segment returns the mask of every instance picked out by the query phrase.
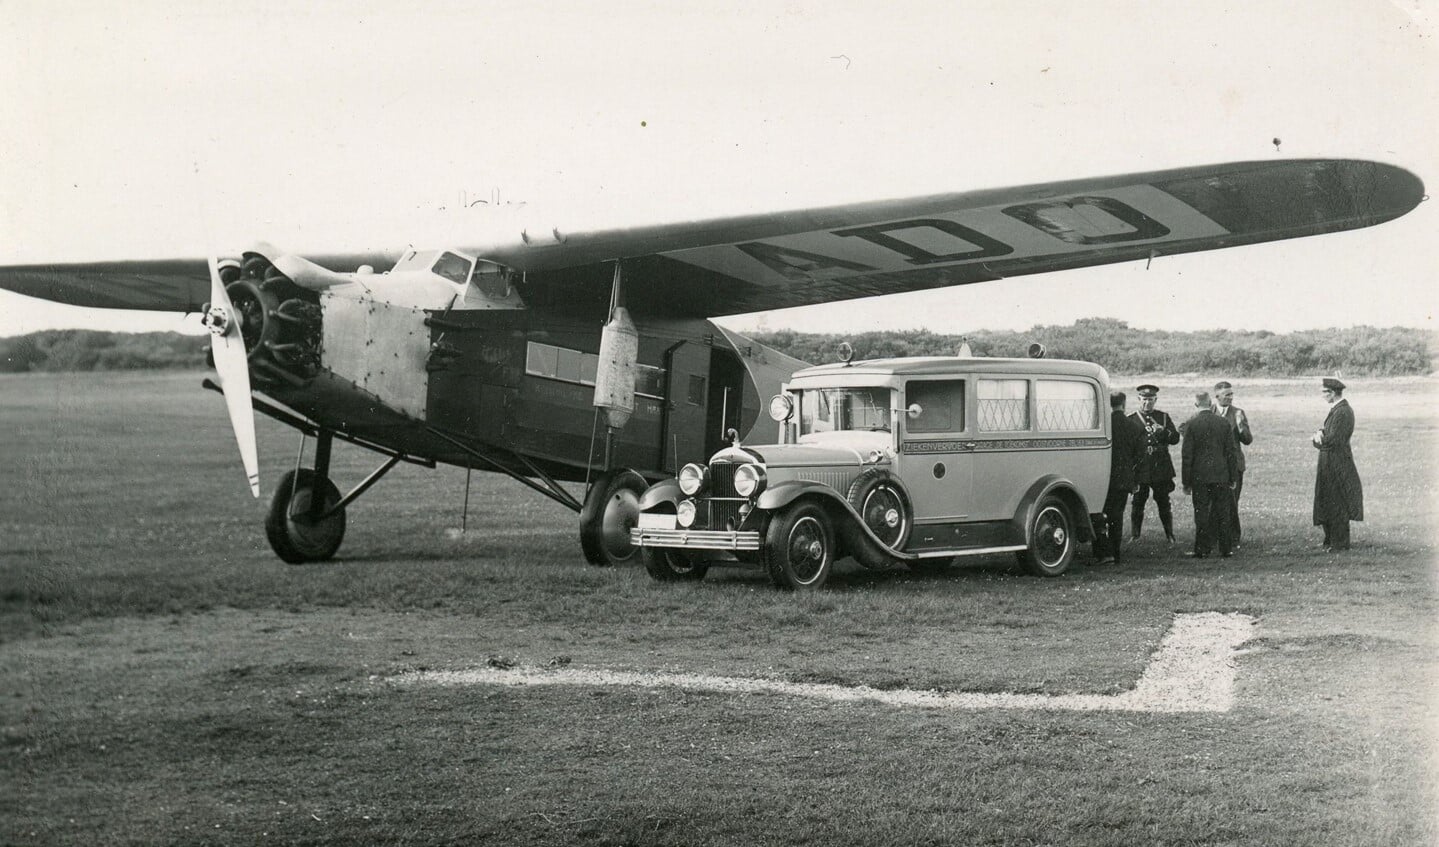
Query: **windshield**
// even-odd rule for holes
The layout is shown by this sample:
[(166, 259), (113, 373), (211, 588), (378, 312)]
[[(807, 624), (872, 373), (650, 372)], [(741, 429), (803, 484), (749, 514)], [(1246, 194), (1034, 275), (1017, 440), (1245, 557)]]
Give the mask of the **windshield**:
[(840, 389), (811, 389), (799, 393), (799, 435), (841, 431), (888, 431), (890, 427), (890, 388), (844, 388)]

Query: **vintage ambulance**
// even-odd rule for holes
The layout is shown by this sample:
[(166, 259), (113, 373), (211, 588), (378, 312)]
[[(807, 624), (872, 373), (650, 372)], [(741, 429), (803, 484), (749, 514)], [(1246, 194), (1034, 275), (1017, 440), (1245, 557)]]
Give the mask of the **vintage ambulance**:
[(914, 569), (945, 567), (957, 557), (1012, 553), (1033, 574), (1056, 577), (1071, 567), (1077, 544), (1092, 540), (1091, 521), (1102, 509), (1108, 482), (1111, 439), (1107, 373), (1093, 363), (1040, 358), (930, 357), (848, 361), (798, 370), (771, 401), (769, 414), (780, 424), (779, 443), (770, 445), (732, 444), (714, 454), (707, 465), (687, 464), (676, 477), (652, 485), (641, 498), (638, 525), (630, 532), (650, 575), (659, 580), (701, 579), (711, 566), (761, 567), (780, 588), (811, 589), (824, 585), (837, 559), (850, 556), (865, 567), (880, 569), (902, 563)]

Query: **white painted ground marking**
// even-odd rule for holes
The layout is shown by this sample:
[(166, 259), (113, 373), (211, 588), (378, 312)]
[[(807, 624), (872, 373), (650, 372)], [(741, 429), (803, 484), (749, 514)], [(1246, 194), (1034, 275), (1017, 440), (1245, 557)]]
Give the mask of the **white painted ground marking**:
[(1210, 612), (1178, 615), (1133, 689), (1116, 695), (1045, 695), (1035, 694), (940, 692), (929, 690), (890, 690), (822, 684), (796, 683), (758, 678), (737, 678), (678, 673), (617, 671), (600, 669), (482, 668), (459, 671), (427, 671), (401, 675), (392, 681), (406, 685), (508, 685), (624, 686), (650, 688), (678, 688), (735, 693), (768, 693), (841, 701), (871, 701), (893, 705), (957, 709), (1016, 709), (1169, 712), (1226, 712), (1234, 706), (1235, 649), (1253, 636), (1258, 621), (1246, 614)]

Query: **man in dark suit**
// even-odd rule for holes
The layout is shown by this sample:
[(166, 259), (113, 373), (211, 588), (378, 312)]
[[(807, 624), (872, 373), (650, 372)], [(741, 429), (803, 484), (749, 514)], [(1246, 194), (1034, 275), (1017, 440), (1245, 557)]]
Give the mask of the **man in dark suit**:
[(1242, 537), (1242, 530), (1238, 510), (1238, 504), (1242, 494), (1246, 462), (1243, 446), (1252, 444), (1253, 438), (1248, 418), (1244, 411), (1233, 404), (1233, 388), (1229, 381), (1218, 381), (1214, 387), (1214, 413), (1229, 422), (1235, 434), (1238, 461), (1238, 469), (1234, 481), (1230, 527), (1233, 549), (1238, 551)]
[(1140, 399), (1140, 410), (1129, 416), (1145, 430), (1145, 452), (1136, 468), (1136, 489), (1131, 512), (1131, 538), (1139, 539), (1147, 500), (1152, 492), (1167, 541), (1174, 542), (1172, 513), (1170, 495), (1174, 488), (1175, 472), (1168, 446), (1180, 443), (1180, 434), (1169, 415), (1155, 408), (1159, 391), (1157, 386), (1146, 384), (1135, 389)]
[(1192, 496), (1195, 515), (1195, 539), (1192, 557), (1206, 558), (1217, 542), (1222, 558), (1228, 558), (1232, 554), (1229, 522), (1238, 448), (1230, 425), (1213, 412), (1207, 391), (1196, 394), (1196, 414), (1187, 423), (1181, 454), (1181, 480), (1185, 494)]
[(1120, 563), (1124, 513), (1128, 498), (1135, 488), (1135, 468), (1144, 455), (1145, 445), (1145, 431), (1136, 421), (1126, 415), (1125, 408), (1127, 399), (1124, 392), (1112, 392), (1110, 397), (1112, 434), (1111, 465), (1108, 489), (1103, 511), (1107, 532), (1107, 549), (1098, 563)]
[(1314, 434), (1311, 442), (1320, 451), (1316, 479), (1312, 522), (1324, 528), (1324, 550), (1331, 551), (1350, 549), (1350, 520), (1363, 521), (1363, 492), (1350, 445), (1355, 419), (1352, 409), (1342, 395), (1346, 387), (1339, 379), (1326, 378), (1322, 380), (1324, 400), (1332, 405), (1322, 429)]

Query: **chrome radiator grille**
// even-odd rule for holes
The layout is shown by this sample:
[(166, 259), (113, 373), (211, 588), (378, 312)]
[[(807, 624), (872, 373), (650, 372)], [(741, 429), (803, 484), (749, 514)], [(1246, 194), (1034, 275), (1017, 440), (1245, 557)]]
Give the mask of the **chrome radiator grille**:
[(735, 491), (734, 482), (735, 464), (717, 462), (710, 465), (709, 482), (709, 527), (717, 530), (737, 528), (740, 522), (739, 507), (744, 501)]
[(717, 462), (711, 465), (709, 470), (710, 480), (710, 489), (712, 496), (726, 498), (738, 496), (734, 487), (734, 480), (736, 465), (727, 462), (721, 463)]

